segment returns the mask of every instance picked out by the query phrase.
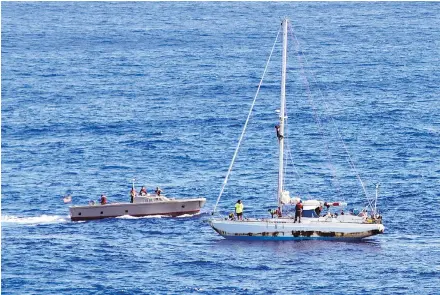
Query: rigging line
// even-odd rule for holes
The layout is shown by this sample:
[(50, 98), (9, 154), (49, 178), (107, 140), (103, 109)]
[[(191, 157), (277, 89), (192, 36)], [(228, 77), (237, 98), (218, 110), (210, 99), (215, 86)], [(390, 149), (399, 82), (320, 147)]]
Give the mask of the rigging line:
[[(314, 103), (312, 95), (310, 88), (310, 85), (305, 74), (305, 71), (303, 66), (302, 57), (299, 51), (299, 43), (295, 43), (298, 55), (298, 59), (302, 75), (303, 81), (307, 91), (307, 97), (312, 107), (313, 112), (313, 116), (317, 124), (322, 138), (325, 138), (323, 125), (320, 116), (318, 115), (316, 106)], [(333, 177), (336, 181), (337, 189), (340, 195), (342, 195), (340, 187), (339, 179), (338, 178), (334, 167), (331, 162), (332, 157), (329, 149), (329, 145), (327, 141), (325, 146), (328, 159), (328, 164)], [(290, 32), (293, 37), (293, 30), (290, 26)], [(296, 41), (298, 40), (293, 40)]]
[[(348, 162), (350, 166), (355, 173), (357, 178), (361, 185), (366, 198), (372, 210), (373, 208), (372, 203), (366, 190), (365, 186), (355, 165), (348, 150), (347, 146), (335, 122), (334, 118), (330, 115), (329, 116), (331, 121), (333, 125), (336, 130), (340, 140), (343, 146), (348, 158)], [(295, 35), (294, 33), (293, 35), (293, 26), (290, 26), (293, 38), (299, 48), (299, 42)], [(322, 99), (324, 105), (327, 110), (329, 109), (328, 105), (324, 99)], [(318, 86), (319, 95), (323, 98), (323, 95), (321, 90)], [(317, 83), (316, 79), (312, 73), (311, 75), (314, 82)], [(305, 55), (303, 55), (305, 60), (306, 64), (309, 64), (307, 59)]]
[[(290, 142), (288, 136), (286, 136), (286, 132), (284, 136), (284, 137), (286, 149), (285, 150), (287, 154), (285, 162), (284, 171), (284, 175), (287, 175), (287, 158), (290, 158), (290, 161), (292, 165), (294, 171), (296, 175), (297, 179), (300, 179), (301, 177), (294, 163), (292, 153), (291, 154)], [(288, 117), (289, 117), (287, 113), (287, 100), (285, 100), (285, 108), (284, 106), (285, 112), (285, 125), (286, 131), (287, 133), (289, 129), (288, 126)], [(286, 179), (285, 177), (284, 180), (283, 187), (285, 187)], [(305, 191), (310, 195), (310, 191), (309, 190)], [(297, 195), (301, 195), (298, 192)]]
[[(339, 138), (343, 146), (348, 159), (348, 162), (350, 166), (355, 173), (357, 178), (361, 184), (363, 190), (365, 195), (368, 202), (372, 209), (372, 202), (369, 197), (366, 191), (365, 186), (358, 172), (349, 152), (346, 144), (335, 122), (334, 118), (330, 115), (329, 116), (333, 125), (337, 132)], [(293, 37), (294, 37), (294, 41), (296, 42), (297, 47), (299, 47), (299, 41), (293, 33), (293, 28), (291, 28)], [(324, 105), (327, 110), (329, 109), (328, 105), (324, 99), (322, 99)], [(311, 73), (314, 83), (317, 83), (316, 79), (313, 74), (314, 73)], [(318, 86), (319, 95), (320, 93), (321, 98), (323, 98), (323, 95), (321, 90)], [(306, 64), (308, 64), (307, 56), (303, 55)]]
[[(295, 173), (297, 179), (299, 179), (302, 177), (299, 174), (298, 169), (297, 169), (295, 164), (294, 163), (292, 154), (290, 150), (290, 146), (288, 144), (286, 140), (287, 152), (288, 156), (286, 157), (289, 158), (291, 164)], [(286, 168), (285, 170), (285, 174), (287, 174), (287, 167)], [(287, 160), (286, 158), (286, 166), (287, 166)], [(299, 193), (295, 193), (298, 195), (299, 195)]]
[[(313, 116), (320, 132), (322, 139), (326, 138), (324, 134), (324, 130), (322, 122), (317, 112), (316, 104), (315, 106), (310, 88), (310, 85), (307, 79), (303, 65), (302, 56), (299, 50), (299, 43), (294, 33), (293, 34), (293, 29), (291, 25), (289, 27), (292, 38), (295, 42), (299, 65), (302, 74), (303, 82), (306, 88), (307, 92), (307, 97), (312, 107), (313, 112)], [(331, 162), (332, 157), (330, 151), (328, 142), (326, 139), (326, 144), (325, 146), (328, 159), (328, 165), (334, 180), (336, 181), (336, 187), (337, 191), (345, 202), (345, 198), (342, 193), (341, 186), (334, 167)]]
[[(283, 176), (284, 174), (283, 181), (283, 191), (285, 191), (286, 185), (286, 181), (287, 169), (288, 153), (287, 149), (288, 147), (286, 139), (286, 133), (284, 133), (285, 147), (284, 151), (285, 157), (283, 167)], [(285, 122), (285, 126), (287, 129), (287, 125)], [(287, 156), (286, 154), (287, 152)]]
[[(293, 158), (290, 146), (290, 142), (287, 136), (285, 136), (286, 151), (287, 153), (285, 169), (285, 175), (287, 175), (287, 158), (289, 158), (297, 179), (300, 179), (301, 177), (295, 164), (293, 160)], [(286, 118), (286, 128), (288, 131), (288, 121)], [(309, 191), (305, 192), (308, 193), (310, 196), (310, 192)], [(298, 192), (297, 195), (300, 195)], [(287, 114), (286, 115), (287, 117)]]
[(233, 165), (238, 154), (239, 149), (245, 133), (249, 121), (255, 104), (257, 98), (267, 70), (272, 55), (279, 36), (281, 28), (279, 29), (266, 64), (262, 77), (260, 81), (250, 109), (244, 126), (241, 134), (236, 148), (231, 162), (227, 173), (222, 185), (221, 190), (218, 197), (212, 214), (216, 213), (215, 212), (221, 197), (223, 193), (229, 177), (232, 170)]
[[(305, 70), (304, 69), (298, 44), (294, 44), (297, 46), (296, 49), (298, 53), (298, 59), (302, 74), (303, 82), (307, 90), (307, 97), (312, 108), (313, 112), (313, 117), (317, 125), (322, 138), (326, 138), (324, 134), (324, 130), (322, 120), (318, 114), (316, 106), (313, 99), (313, 96), (310, 89), (310, 85), (305, 74)], [(325, 148), (328, 159), (327, 163), (334, 180), (336, 181), (336, 188), (339, 195), (341, 195), (345, 202), (345, 198), (341, 190), (341, 186), (334, 167), (331, 161), (332, 157), (330, 152), (328, 140), (326, 143)], [(293, 36), (293, 29), (291, 33)]]
[[(295, 173), (297, 177), (297, 179), (301, 179), (302, 176), (299, 173), (293, 160), (292, 152), (291, 151), (289, 137), (287, 136), (285, 136), (286, 152), (287, 150), (288, 158), (289, 158), (292, 165)], [(289, 117), (287, 113), (288, 108), (287, 107), (287, 99), (285, 102), (285, 118), (286, 116), (285, 123), (286, 128), (287, 132), (289, 130), (288, 125), (288, 117)], [(285, 174), (283, 175), (287, 175), (286, 170), (287, 172), (287, 160), (286, 158), (285, 170)], [(306, 194), (311, 195), (310, 191), (311, 190), (307, 189), (305, 191)], [(284, 179), (284, 183), (286, 181), (285, 177)], [(300, 193), (297, 193), (297, 195), (300, 195)]]

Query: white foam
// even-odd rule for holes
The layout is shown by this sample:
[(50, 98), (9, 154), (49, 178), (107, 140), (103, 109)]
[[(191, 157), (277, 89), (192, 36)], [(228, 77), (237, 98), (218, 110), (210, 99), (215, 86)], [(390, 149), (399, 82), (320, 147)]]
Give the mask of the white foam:
[[(122, 215), (124, 216), (119, 216), (115, 218), (122, 219), (140, 219), (157, 218), (172, 218), (168, 215), (151, 215), (138, 217), (127, 215)], [(178, 218), (192, 217), (203, 213), (199, 212), (199, 213), (193, 214), (185, 214), (177, 216), (175, 217)]]
[(202, 214), (201, 212), (197, 212), (199, 213), (191, 214), (185, 214), (177, 216), (175, 217), (179, 218), (192, 217)]
[(2, 223), (25, 224), (41, 224), (60, 223), (64, 223), (70, 221), (70, 217), (69, 216), (49, 215), (44, 215), (44, 214), (40, 216), (30, 217), (20, 217), (14, 216), (2, 215), (1, 220)]
[(122, 216), (121, 216), (115, 218), (122, 219), (138, 219), (155, 218), (160, 218), (165, 217), (167, 216), (161, 215), (153, 215), (137, 217), (128, 215), (124, 215)]

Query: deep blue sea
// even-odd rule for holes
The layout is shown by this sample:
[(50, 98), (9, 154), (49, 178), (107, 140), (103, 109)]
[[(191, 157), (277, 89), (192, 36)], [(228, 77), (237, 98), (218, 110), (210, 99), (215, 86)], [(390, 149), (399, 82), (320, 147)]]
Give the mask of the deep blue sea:
[[(2, 2), (1, 13), (1, 294), (439, 294), (440, 276), (440, 3), (428, 2), (80, 2)], [(378, 204), (383, 215), (386, 233), (360, 242), (303, 241), (280, 242), (226, 241), (207, 225), (283, 16), (290, 17), (296, 41), (289, 32), (289, 47), (287, 100), (290, 161), (286, 185), (292, 195), (333, 201), (344, 200), (359, 208), (366, 203), (364, 193), (345, 157), (339, 131), (370, 196), (374, 196), (376, 182), (381, 184)], [(220, 213), (228, 214), (239, 197), (245, 204), (245, 216), (265, 216), (276, 204), (278, 150), (274, 127), (279, 107), (280, 48), (277, 44), (238, 157), (219, 206)], [(145, 184), (150, 191), (159, 185), (168, 197), (206, 196), (208, 202), (200, 215), (177, 218), (116, 218), (85, 222), (71, 222), (62, 197), (71, 193), (74, 204), (84, 204), (106, 193), (110, 202), (128, 201), (132, 178), (138, 188)], [(299, 47), (301, 58), (294, 54)]]

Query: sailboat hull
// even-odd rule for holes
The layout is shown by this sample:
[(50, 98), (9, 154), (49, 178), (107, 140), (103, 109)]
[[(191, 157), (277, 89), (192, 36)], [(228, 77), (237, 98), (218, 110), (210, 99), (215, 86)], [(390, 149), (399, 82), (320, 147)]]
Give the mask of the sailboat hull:
[(225, 238), (230, 239), (255, 240), (291, 240), (314, 239), (360, 239), (383, 233), (385, 227), (381, 224), (357, 223), (348, 223), (340, 222), (335, 219), (330, 221), (319, 221), (317, 217), (307, 220), (303, 220), (302, 223), (294, 223), (292, 219), (274, 219), (237, 221), (231, 220), (210, 220), (210, 224), (212, 228)]

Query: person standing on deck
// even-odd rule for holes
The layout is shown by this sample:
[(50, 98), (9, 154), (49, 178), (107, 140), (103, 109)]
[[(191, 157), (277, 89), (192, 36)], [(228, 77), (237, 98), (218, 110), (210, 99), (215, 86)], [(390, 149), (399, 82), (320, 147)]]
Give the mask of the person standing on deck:
[(160, 195), (162, 191), (158, 186), (155, 191), (156, 195), (159, 196), (160, 196)]
[(278, 217), (282, 217), (282, 214), (281, 209), (279, 206), (275, 211), (276, 216)]
[(133, 203), (134, 202), (134, 198), (135, 198), (137, 193), (134, 187), (133, 186), (130, 192), (130, 196), (131, 198), (130, 203)]
[(240, 201), (242, 200), (238, 200), (236, 204), (235, 205), (235, 212), (237, 216), (238, 221), (239, 220), (242, 220), (243, 210), (244, 207), (242, 202)]
[(295, 207), (295, 218), (294, 223), (296, 223), (297, 219), (297, 217), (299, 221), (297, 222), (301, 223), (301, 217), (303, 209), (303, 205), (302, 205), (301, 201), (297, 203)]

